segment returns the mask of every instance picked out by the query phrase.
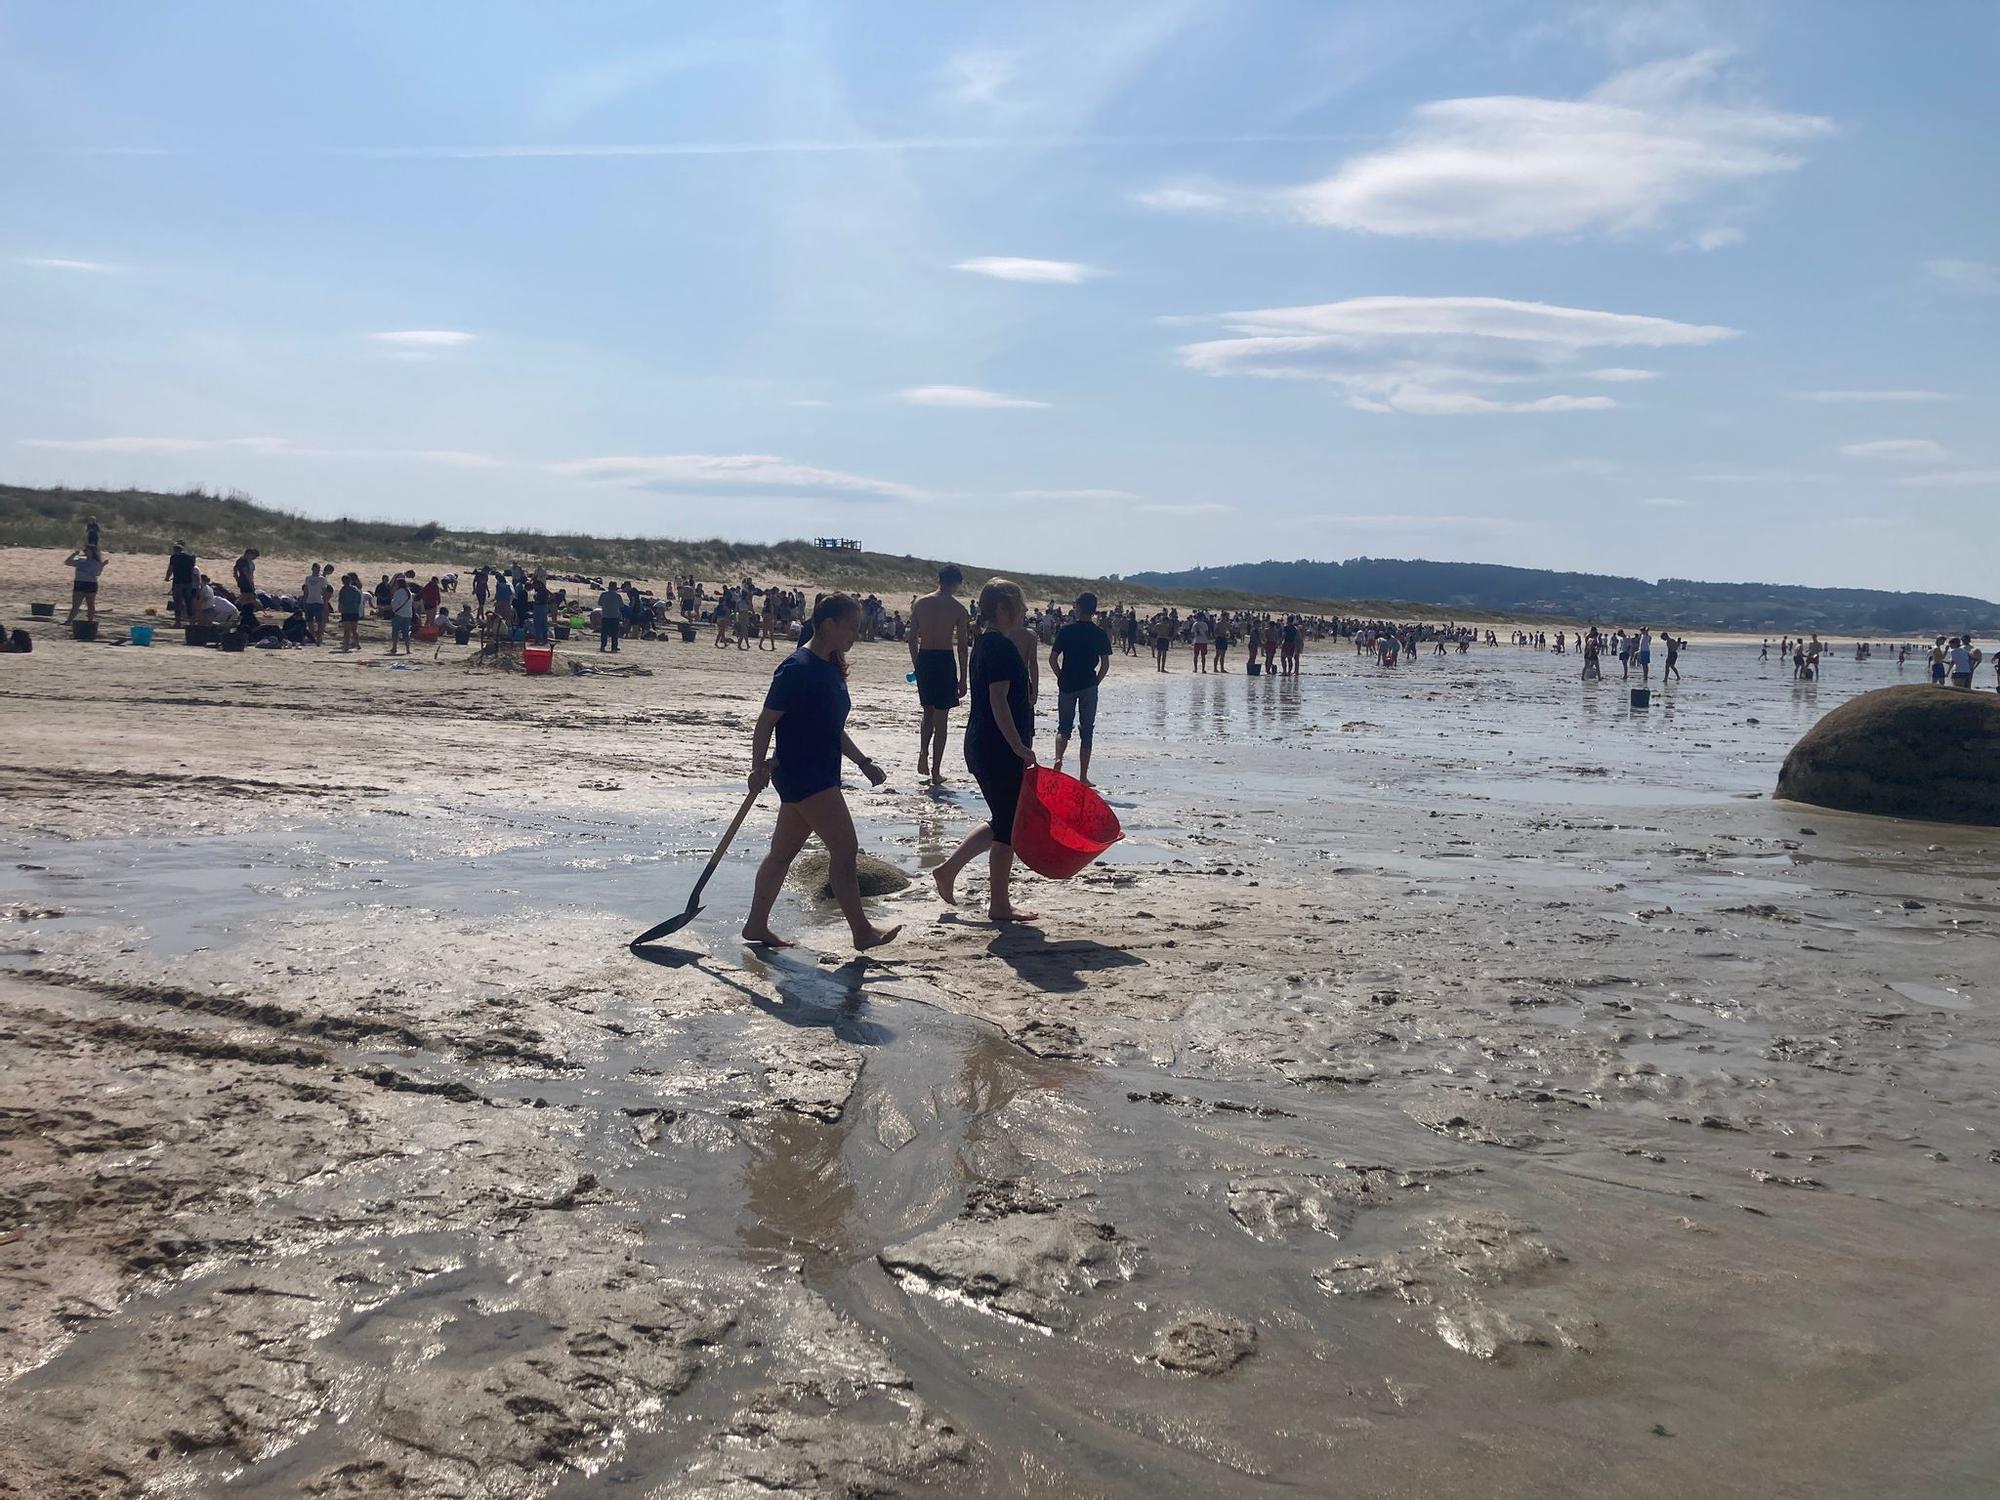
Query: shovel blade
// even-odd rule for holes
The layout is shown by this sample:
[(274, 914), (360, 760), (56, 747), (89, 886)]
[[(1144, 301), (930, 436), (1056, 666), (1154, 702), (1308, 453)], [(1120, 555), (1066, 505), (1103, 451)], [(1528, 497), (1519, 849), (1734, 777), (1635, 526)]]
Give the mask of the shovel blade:
[(686, 910), (653, 927), (631, 940), (628, 946), (635, 947), (652, 942), (678, 931), (687, 925), (704, 909), (700, 906), (690, 905)]

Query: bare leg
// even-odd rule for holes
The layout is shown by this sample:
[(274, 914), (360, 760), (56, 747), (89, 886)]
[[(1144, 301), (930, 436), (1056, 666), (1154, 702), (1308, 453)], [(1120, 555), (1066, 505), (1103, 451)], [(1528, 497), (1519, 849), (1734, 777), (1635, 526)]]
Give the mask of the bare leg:
[[(838, 788), (830, 788), (797, 804), (802, 816), (826, 847), (830, 857), (829, 881), (837, 902), (848, 921), (856, 950), (863, 951), (889, 943), (900, 933), (900, 926), (880, 930), (872, 925), (863, 909), (857, 874), (858, 841), (845, 800)], [(760, 869), (760, 894), (763, 877)], [(777, 878), (782, 881), (782, 869)]]
[(746, 941), (778, 947), (791, 945), (773, 933), (769, 924), (770, 914), (788, 871), (812, 830), (799, 804), (781, 803), (769, 851), (759, 868), (755, 883), (752, 905), (741, 934)]
[(1086, 786), (1095, 785), (1091, 782), (1089, 774), (1092, 752), (1092, 747), (1089, 739), (1081, 742), (1079, 754), (1079, 780)]
[(1014, 853), (1011, 845), (994, 842), (989, 852), (990, 887), (989, 892), (989, 919), (998, 923), (1033, 921), (1037, 915), (1033, 912), (1013, 909), (1009, 896), (1009, 890)]
[(995, 845), (990, 823), (983, 823), (972, 831), (953, 854), (933, 870), (932, 874), (941, 900), (948, 906), (956, 906), (955, 883), (958, 876), (969, 862)]
[(934, 711), (926, 707), (920, 710), (920, 748), (917, 768), (921, 776), (931, 761), (931, 750), (935, 727)]
[(932, 785), (943, 785), (942, 762), (949, 729), (949, 710), (934, 710), (935, 720), (931, 748), (930, 779)]
[[(1055, 743), (1053, 762), (1053, 769), (1059, 774), (1062, 770), (1069, 740), (1065, 737), (1059, 737)], [(1083, 763), (1087, 769), (1088, 753), (1086, 749), (1083, 753)]]

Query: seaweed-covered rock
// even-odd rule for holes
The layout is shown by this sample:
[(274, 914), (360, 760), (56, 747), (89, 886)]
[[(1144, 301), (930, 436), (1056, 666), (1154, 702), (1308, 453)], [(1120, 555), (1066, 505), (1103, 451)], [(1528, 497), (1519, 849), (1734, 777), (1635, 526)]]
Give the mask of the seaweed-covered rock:
[(1778, 797), (1844, 811), (2000, 827), (2000, 782), (1992, 774), (2000, 758), (2000, 695), (1925, 685), (1907, 685), (1865, 693), (1825, 716), (1798, 742), (1785, 761), (1777, 786)]
[[(857, 873), (861, 893), (865, 898), (891, 895), (906, 889), (912, 882), (910, 877), (894, 864), (864, 853), (857, 857)], [(823, 849), (816, 847), (795, 861), (790, 878), (797, 887), (822, 900), (831, 900), (833, 895), (830, 884), (831, 858)]]

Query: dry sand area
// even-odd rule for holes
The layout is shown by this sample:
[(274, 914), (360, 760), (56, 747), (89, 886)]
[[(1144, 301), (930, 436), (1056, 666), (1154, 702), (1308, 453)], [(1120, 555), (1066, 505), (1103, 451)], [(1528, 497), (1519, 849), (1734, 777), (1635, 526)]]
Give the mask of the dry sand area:
[[(1167, 675), (1123, 657), (1105, 691), (1098, 770), (1130, 837), (1077, 881), (1026, 886), (1038, 923), (1005, 932), (941, 906), (922, 875), (980, 816), (964, 785), (933, 796), (912, 775), (917, 726), (899, 647), (856, 651), (852, 733), (894, 772), (885, 789), (849, 788), (865, 847), (920, 878), (877, 908), (904, 937), (856, 961), (835, 911), (790, 892), (777, 918), (805, 947), (760, 958), (733, 937), (771, 810), (760, 809), (679, 948), (640, 959), (625, 940), (676, 907), (741, 793), (749, 729), (774, 657), (671, 642), (633, 643), (634, 676), (514, 674), (472, 669), (452, 646), (391, 671), (376, 625), (361, 656), (73, 644), (41, 625), (35, 653), (0, 665), (0, 1495), (36, 1500), (160, 1497), (1381, 1496), (1978, 1496), (2000, 1471), (2000, 1310), (1990, 1286), (2000, 1242), (2000, 832), (1853, 818), (1771, 801), (1779, 759), (1817, 715), (1896, 669), (1838, 663), (1810, 689), (1739, 647), (1699, 647), (1644, 714), (1567, 659), (1505, 646), (1384, 671), (1338, 647), (1315, 647), (1300, 681)], [(0, 559), (7, 625), (29, 598), (19, 554)], [(110, 636), (142, 598), (114, 563)]]

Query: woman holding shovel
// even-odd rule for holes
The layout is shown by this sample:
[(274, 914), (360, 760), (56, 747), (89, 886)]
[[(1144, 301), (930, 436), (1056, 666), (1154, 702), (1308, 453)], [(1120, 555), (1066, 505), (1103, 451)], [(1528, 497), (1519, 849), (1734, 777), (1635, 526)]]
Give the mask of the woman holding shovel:
[(858, 839), (839, 783), (842, 756), (856, 763), (873, 786), (882, 784), (887, 775), (854, 745), (843, 729), (850, 710), (845, 657), (862, 630), (859, 602), (842, 593), (820, 599), (812, 613), (809, 643), (793, 651), (777, 669), (754, 731), (749, 785), (752, 797), (768, 783), (777, 787), (781, 805), (770, 848), (758, 871), (751, 908), (741, 935), (748, 942), (776, 947), (791, 946), (770, 929), (770, 913), (789, 869), (810, 835), (817, 834), (830, 855), (830, 887), (850, 927), (857, 952), (892, 942), (901, 926), (878, 930), (863, 911), (857, 872)]

